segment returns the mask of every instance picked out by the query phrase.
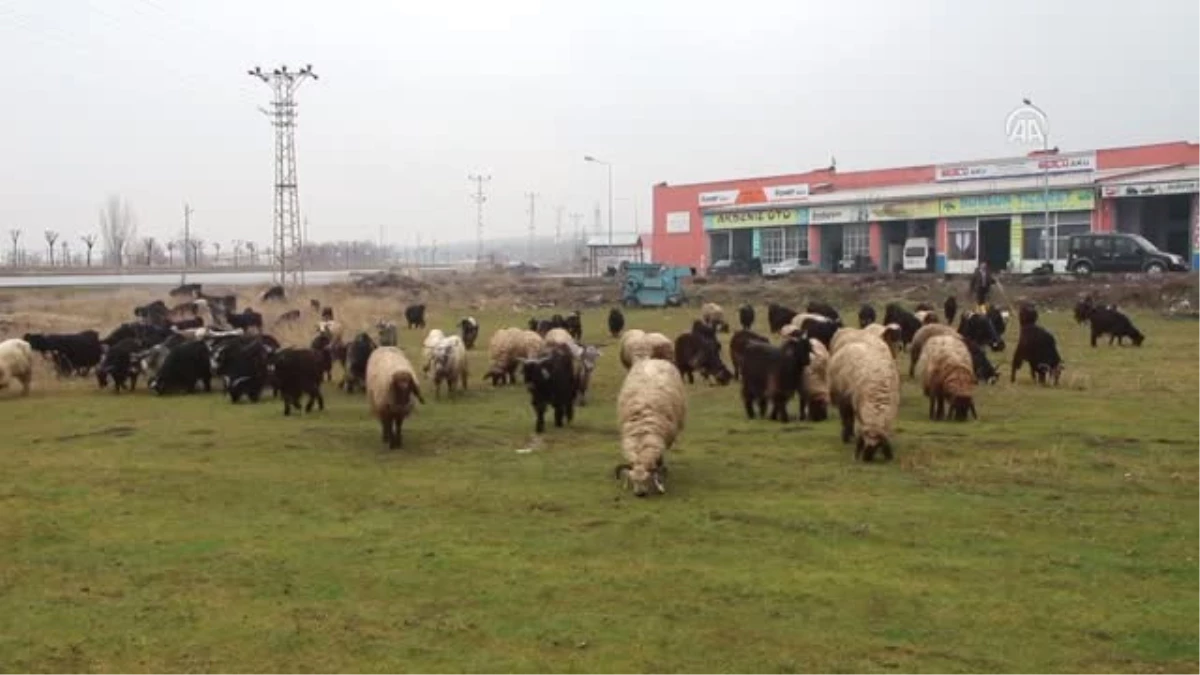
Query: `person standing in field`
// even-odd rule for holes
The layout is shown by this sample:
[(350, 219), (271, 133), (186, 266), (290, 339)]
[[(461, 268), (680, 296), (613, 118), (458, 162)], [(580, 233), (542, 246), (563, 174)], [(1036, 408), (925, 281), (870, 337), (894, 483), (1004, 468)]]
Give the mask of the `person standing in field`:
[(975, 299), (977, 306), (977, 311), (982, 312), (986, 312), (987, 308), (987, 301), (990, 290), (996, 281), (989, 272), (987, 261), (980, 262), (972, 276), (969, 289)]

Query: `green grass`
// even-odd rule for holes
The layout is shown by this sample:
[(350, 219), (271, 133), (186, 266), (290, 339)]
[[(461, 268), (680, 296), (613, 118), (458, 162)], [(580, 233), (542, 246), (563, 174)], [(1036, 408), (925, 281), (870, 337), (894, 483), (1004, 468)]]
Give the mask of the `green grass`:
[[(234, 406), (217, 394), (164, 398), (96, 392), (93, 380), (62, 385), (41, 378), (27, 400), (0, 393), (7, 429), (0, 450), (0, 665), (4, 671), (740, 671), (1196, 671), (1198, 646), (1197, 324), (1134, 316), (1149, 337), (1144, 348), (1087, 348), (1084, 330), (1059, 313), (1042, 317), (1057, 335), (1069, 368), (1059, 389), (1036, 388), (1027, 376), (980, 391), (978, 423), (930, 423), (919, 390), (906, 376), (894, 463), (862, 466), (839, 441), (837, 421), (782, 425), (744, 419), (736, 388), (690, 387), (688, 426), (672, 455), (669, 494), (641, 500), (621, 490), (610, 471), (620, 459), (613, 402), (622, 376), (614, 343), (605, 349), (591, 400), (570, 429), (550, 429), (534, 452), (521, 455), (534, 426), (522, 389), (494, 390), (480, 382), (487, 350), (472, 353), (472, 391), (459, 402), (432, 401), (405, 426), (405, 449), (386, 452), (363, 399), (326, 387), (326, 412), (284, 419), (279, 402)], [(693, 311), (631, 313), (628, 325), (675, 333), (689, 325)], [(602, 312), (585, 315), (588, 338), (604, 343)], [(520, 318), (483, 315), (484, 338)], [(447, 326), (456, 315), (445, 311), (431, 325)]]

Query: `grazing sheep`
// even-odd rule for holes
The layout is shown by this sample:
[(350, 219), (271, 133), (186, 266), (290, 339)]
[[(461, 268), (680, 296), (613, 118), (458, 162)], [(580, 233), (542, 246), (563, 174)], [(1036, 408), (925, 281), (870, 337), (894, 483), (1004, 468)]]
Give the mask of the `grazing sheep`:
[(619, 308), (612, 308), (609, 313), (607, 323), (610, 334), (613, 338), (617, 338), (621, 333), (625, 325), (625, 317)]
[(0, 342), (0, 390), (7, 388), (13, 380), (20, 382), (22, 386), (22, 395), (28, 395), (32, 378), (33, 359), (32, 350), (28, 342), (20, 339), (13, 338)]
[(432, 348), (432, 363), (435, 392), (435, 397), (440, 399), (440, 388), (443, 381), (447, 384), (448, 392), (451, 397), (455, 396), (460, 383), (464, 392), (467, 388), (468, 372), (468, 362), (465, 344), (461, 337), (456, 335), (452, 335), (444, 338)]
[(1040, 384), (1045, 385), (1048, 378), (1052, 379), (1054, 386), (1058, 384), (1064, 364), (1056, 344), (1054, 336), (1044, 328), (1035, 324), (1021, 327), (1018, 343), (1013, 356), (1010, 382), (1015, 382), (1016, 373), (1024, 362), (1029, 362), (1031, 377)]
[(705, 303), (701, 309), (701, 320), (707, 325), (711, 326), (715, 331), (722, 332), (728, 332), (729, 328), (727, 323), (724, 318), (723, 310), (721, 306), (714, 303)]
[(478, 337), (480, 328), (477, 320), (473, 316), (468, 316), (460, 321), (460, 332), (465, 348), (469, 350), (473, 349)]
[(923, 391), (929, 399), (929, 416), (931, 420), (942, 420), (947, 418), (946, 404), (949, 403), (949, 418), (955, 421), (967, 421), (968, 414), (977, 418), (973, 397), (977, 382), (971, 356), (963, 339), (955, 333), (930, 336), (924, 345), (917, 363), (917, 369), (920, 373)]
[(849, 344), (858, 343), (865, 343), (873, 349), (883, 348), (880, 353), (894, 359), (895, 353), (892, 346), (883, 339), (885, 335), (891, 336), (895, 334), (895, 329), (883, 324), (874, 324), (864, 329), (843, 328), (836, 333), (830, 344), (829, 352), (831, 356)]
[(404, 312), (408, 329), (421, 329), (425, 328), (425, 314), (426, 308), (425, 304), (414, 304), (406, 307)]
[(643, 359), (633, 364), (626, 376), (618, 395), (617, 408), (624, 462), (616, 467), (614, 476), (632, 485), (635, 496), (644, 497), (652, 490), (664, 494), (667, 472), (664, 457), (685, 426), (687, 411), (686, 393), (681, 375), (673, 363), (658, 359)]
[(1097, 339), (1105, 334), (1109, 335), (1109, 345), (1111, 346), (1115, 340), (1121, 346), (1124, 338), (1128, 337), (1134, 345), (1139, 347), (1143, 344), (1145, 337), (1132, 323), (1128, 316), (1114, 308), (1106, 307), (1097, 307), (1092, 309), (1089, 316), (1091, 331), (1090, 343), (1093, 348), (1097, 346)]
[(676, 366), (690, 385), (694, 383), (694, 373), (698, 371), (706, 382), (714, 378), (718, 384), (726, 385), (733, 376), (721, 360), (719, 352), (719, 343), (715, 340), (694, 331), (678, 335), (673, 345)]
[(956, 298), (953, 296), (948, 296), (943, 305), (944, 316), (947, 324), (952, 323), (958, 310)]
[(936, 336), (958, 335), (957, 331), (952, 327), (944, 324), (929, 324), (922, 327), (917, 331), (912, 340), (909, 351), (910, 355), (910, 377), (916, 378), (916, 368), (922, 352), (923, 348), (927, 341)]
[(656, 358), (675, 362), (674, 343), (662, 333), (647, 333), (638, 329), (631, 329), (622, 336), (620, 343), (620, 356), (622, 364), (627, 370), (638, 360), (646, 358)]
[(418, 378), (410, 362), (398, 347), (380, 347), (373, 352), (367, 363), (367, 398), (370, 411), (380, 422), (382, 430), (382, 440), (391, 449), (402, 448), (402, 426), (404, 421), (412, 412), (415, 406), (413, 399), (425, 403), (420, 391)]
[(858, 314), (860, 328), (865, 328), (875, 322), (876, 318), (876, 310), (869, 304), (863, 304), (860, 308)]
[(735, 332), (730, 341), (730, 351), (733, 368), (733, 379), (740, 379), (745, 349), (749, 343), (754, 342), (769, 343), (769, 340), (764, 336), (758, 334), (746, 329)]
[(870, 462), (879, 451), (889, 460), (893, 458), (891, 440), (900, 402), (900, 386), (899, 375), (889, 351), (880, 340), (868, 337), (845, 345), (834, 351), (829, 361), (830, 402), (838, 407), (842, 423), (842, 439), (844, 443), (856, 437), (855, 458)]
[(830, 355), (825, 345), (818, 340), (809, 338), (810, 347), (809, 364), (805, 366), (800, 399), (800, 420), (809, 419), (815, 422), (827, 419), (830, 398), (828, 376), (828, 363)]
[(894, 357), (898, 354), (901, 346), (901, 330), (898, 324), (872, 324), (863, 329), (867, 333), (883, 340), (888, 346)]
[(743, 330), (748, 331), (752, 328), (755, 318), (755, 311), (753, 306), (747, 303), (742, 305), (738, 311), (739, 323), (742, 329)]
[(905, 349), (921, 326), (923, 322), (912, 313), (906, 310), (897, 303), (889, 303), (885, 308), (885, 312), (883, 320), (883, 324), (897, 324), (901, 330), (901, 350)]
[(380, 319), (376, 324), (379, 346), (398, 346), (398, 328), (396, 324), (390, 320)]

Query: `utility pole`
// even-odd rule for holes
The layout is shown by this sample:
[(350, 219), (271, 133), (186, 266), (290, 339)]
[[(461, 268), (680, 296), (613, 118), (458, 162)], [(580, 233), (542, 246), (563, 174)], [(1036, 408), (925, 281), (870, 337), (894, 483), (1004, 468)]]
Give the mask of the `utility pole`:
[(470, 195), (474, 202), (475, 201), (477, 209), (477, 240), (476, 263), (477, 266), (482, 263), (483, 255), (483, 205), (487, 198), (483, 188), (484, 183), (491, 180), (491, 175), (470, 174), (467, 179), (476, 183), (476, 191)]
[(185, 283), (187, 279), (188, 259), (188, 253), (191, 249), (190, 242), (190, 216), (194, 211), (189, 204), (185, 202), (183, 211), (184, 215), (184, 226), (183, 269), (181, 273), (181, 285)]
[(277, 283), (282, 285), (303, 286), (305, 281), (302, 257), (303, 245), (299, 207), (294, 134), (297, 114), (294, 95), (306, 79), (319, 79), (309, 63), (298, 71), (289, 71), (285, 64), (268, 73), (256, 66), (247, 73), (259, 79), (272, 89), (271, 111), (260, 110), (270, 118), (275, 129), (275, 192), (273, 238), (276, 258), (278, 265)]
[(560, 247), (561, 243), (562, 231), (564, 212), (564, 207), (560, 205), (556, 209), (556, 218), (554, 242), (554, 253), (555, 263), (558, 264), (561, 253)]
[(528, 234), (529, 234), (527, 262), (532, 263), (534, 252), (534, 242), (536, 231), (536, 222), (535, 203), (539, 195), (534, 192), (529, 192), (525, 195), (529, 202), (528, 210), (529, 218)]
[(584, 242), (584, 233), (581, 227), (581, 221), (584, 214), (577, 212), (573, 212), (568, 215), (573, 224), (573, 238), (574, 244), (572, 247), (573, 254), (572, 269), (582, 256), (582, 246)]
[(601, 232), (601, 208), (599, 202), (596, 202), (594, 209), (594, 235), (599, 236)]

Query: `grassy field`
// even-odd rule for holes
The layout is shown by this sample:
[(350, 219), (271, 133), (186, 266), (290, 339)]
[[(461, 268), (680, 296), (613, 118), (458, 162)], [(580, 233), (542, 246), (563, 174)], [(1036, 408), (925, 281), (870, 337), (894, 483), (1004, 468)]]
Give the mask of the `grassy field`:
[[(481, 382), (486, 350), (472, 353), (472, 390), (459, 401), (429, 401), (405, 427), (405, 449), (386, 452), (363, 399), (327, 387), (325, 412), (284, 419), (279, 402), (234, 406), (219, 394), (161, 398), (96, 391), (94, 380), (59, 383), (42, 370), (29, 398), (0, 392), (6, 428), (0, 451), (0, 671), (700, 671), (711, 672), (870, 671), (1194, 671), (1198, 670), (1197, 324), (1133, 314), (1148, 337), (1144, 348), (1087, 348), (1085, 331), (1064, 315), (1045, 313), (1042, 322), (1057, 334), (1068, 367), (1060, 389), (1034, 387), (1027, 374), (980, 391), (978, 423), (930, 423), (919, 390), (905, 375), (895, 463), (856, 465), (834, 422), (782, 424), (744, 419), (735, 387), (691, 386), (688, 426), (672, 455), (668, 495), (637, 500), (610, 477), (619, 456), (613, 401), (623, 375), (613, 344), (604, 349), (590, 404), (569, 429), (550, 428), (531, 453), (532, 415), (522, 388), (493, 389)], [(130, 304), (57, 296), (29, 310), (71, 324), (107, 328)], [(688, 326), (696, 310), (632, 312), (627, 325), (676, 333)], [(346, 300), (343, 315), (353, 327), (394, 306)], [(487, 335), (528, 315), (477, 311)], [(586, 339), (607, 345), (602, 311), (585, 314)], [(434, 310), (429, 326), (447, 328), (463, 311)], [(406, 330), (403, 344), (413, 349), (421, 338)]]

